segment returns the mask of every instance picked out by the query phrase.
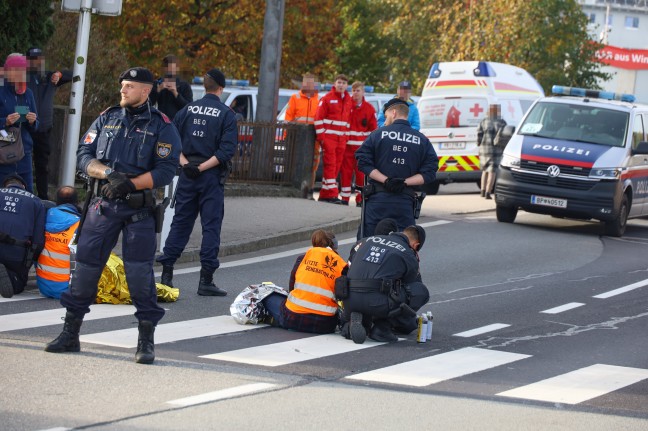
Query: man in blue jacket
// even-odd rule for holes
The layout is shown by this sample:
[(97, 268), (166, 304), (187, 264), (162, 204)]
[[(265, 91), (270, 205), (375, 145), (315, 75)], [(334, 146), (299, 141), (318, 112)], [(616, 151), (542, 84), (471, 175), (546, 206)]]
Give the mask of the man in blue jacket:
[[(420, 130), (420, 119), (418, 110), (415, 102), (411, 98), (411, 93), (412, 89), (410, 81), (402, 81), (399, 85), (396, 96), (395, 97), (405, 101), (409, 107), (408, 122), (410, 123), (410, 127), (416, 130)], [(378, 127), (383, 127), (385, 124), (385, 116), (383, 111), (380, 111), (378, 117)]]
[(35, 99), (39, 122), (38, 130), (32, 132), (34, 169), (37, 196), (43, 200), (48, 200), (48, 167), (50, 152), (50, 135), (53, 125), (53, 108), (54, 96), (58, 87), (72, 81), (72, 71), (68, 70), (56, 71), (45, 71), (45, 58), (41, 49), (35, 47), (29, 49), (27, 53), (28, 67), (28, 74), (27, 79), (28, 87), (32, 92)]

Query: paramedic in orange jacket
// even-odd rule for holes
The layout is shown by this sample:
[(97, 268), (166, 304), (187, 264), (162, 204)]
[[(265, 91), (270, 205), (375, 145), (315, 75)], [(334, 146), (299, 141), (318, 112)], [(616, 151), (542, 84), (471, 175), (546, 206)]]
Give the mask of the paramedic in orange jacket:
[(315, 126), (317, 137), (322, 146), (324, 166), (323, 165), (322, 185), (319, 197), (319, 201), (337, 204), (343, 203), (338, 197), (337, 177), (341, 167), (349, 131), (349, 118), (352, 104), (351, 97), (346, 90), (348, 85), (348, 80), (345, 75), (338, 75), (331, 91), (321, 98), (319, 104), (315, 119)]
[(311, 239), (313, 247), (309, 249), (298, 264), (294, 279), (294, 286), (287, 297), (274, 292), (262, 300), (266, 309), (273, 318), (275, 325), (296, 331), (323, 334), (335, 332), (338, 323), (337, 304), (334, 292), (335, 279), (341, 275), (346, 263), (334, 250), (336, 242), (333, 234), (320, 229), (314, 232)]
[[(349, 138), (347, 142), (340, 173), (341, 198), (345, 205), (349, 205), (352, 190), (351, 186), (354, 173), (355, 173), (355, 184), (357, 189), (361, 188), (364, 184), (364, 174), (358, 169), (355, 157), (355, 151), (358, 149), (373, 130), (377, 129), (377, 125), (376, 112), (373, 106), (364, 99), (365, 90), (363, 82), (356, 81), (352, 85), (352, 100), (353, 102), (350, 115), (350, 127)], [(361, 193), (356, 193), (356, 206), (361, 206), (362, 200)]]
[[(313, 124), (314, 122), (319, 100), (318, 92), (315, 88), (315, 76), (309, 73), (303, 75), (302, 88), (299, 93), (292, 95), (288, 102), (288, 106), (285, 116), (285, 121), (290, 122), (294, 122), (302, 124)], [(315, 140), (312, 169), (312, 176), (308, 193), (311, 199), (315, 182), (316, 173), (319, 163), (321, 150), (319, 141)]]

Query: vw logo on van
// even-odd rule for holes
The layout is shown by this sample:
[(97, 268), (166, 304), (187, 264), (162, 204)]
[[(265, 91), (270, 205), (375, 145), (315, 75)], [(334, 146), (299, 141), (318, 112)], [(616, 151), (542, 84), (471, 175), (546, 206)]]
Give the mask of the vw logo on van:
[(454, 134), (455, 133), (451, 132), (448, 134), (448, 138), (450, 139), (454, 138)]
[(550, 177), (558, 177), (560, 174), (560, 168), (556, 165), (552, 165), (547, 168), (547, 172)]

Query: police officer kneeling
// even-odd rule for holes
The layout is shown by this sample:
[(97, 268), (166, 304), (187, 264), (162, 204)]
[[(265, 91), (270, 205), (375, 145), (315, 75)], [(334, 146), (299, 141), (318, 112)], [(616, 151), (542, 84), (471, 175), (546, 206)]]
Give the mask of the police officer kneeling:
[(383, 109), (386, 118), (384, 127), (372, 132), (355, 153), (359, 168), (369, 179), (369, 184), (363, 189), (364, 206), (362, 233), (357, 234), (359, 238), (373, 235), (377, 223), (384, 218), (395, 218), (400, 230), (415, 223), (415, 211), (419, 201), (412, 187), (434, 182), (438, 168), (438, 158), (428, 138), (418, 131), (412, 128), (407, 120), (409, 108), (405, 101), (397, 98), (387, 102)]
[(156, 245), (156, 207), (153, 189), (167, 185), (172, 181), (178, 163), (181, 144), (177, 129), (166, 116), (150, 105), (148, 99), (153, 83), (153, 76), (148, 69), (136, 67), (127, 70), (120, 75), (121, 93), (120, 105), (107, 109), (94, 122), (81, 140), (77, 154), (77, 168), (98, 181), (98, 195), (90, 204), (78, 237), (76, 267), (72, 275), (69, 287), (61, 295), (61, 303), (67, 310), (62, 333), (44, 349), (49, 352), (80, 352), (79, 332), (84, 316), (95, 299), (102, 271), (121, 233), (125, 274), (139, 323), (139, 334), (136, 357), (137, 363), (152, 363), (155, 357), (153, 335), (155, 327), (164, 314), (164, 309), (158, 306), (153, 267)]
[(34, 260), (38, 258), (45, 241), (45, 218), (46, 212), (40, 199), (26, 190), (26, 183), (18, 174), (9, 174), (3, 181), (0, 191), (0, 296), (8, 298), (23, 291), (28, 281), (28, 274)]
[[(340, 294), (336, 283), (336, 296), (343, 296), (343, 319), (342, 335), (361, 345), (365, 340), (368, 332), (371, 339), (382, 342), (390, 342), (397, 341), (397, 337), (392, 333), (392, 328), (405, 335), (417, 328), (416, 311), (426, 304), (429, 299), (428, 289), (420, 280), (418, 253), (425, 241), (425, 231), (421, 226), (408, 226), (402, 233), (371, 236), (361, 244), (354, 256), (347, 274), (346, 295)], [(344, 278), (338, 278), (339, 283), (345, 283)]]

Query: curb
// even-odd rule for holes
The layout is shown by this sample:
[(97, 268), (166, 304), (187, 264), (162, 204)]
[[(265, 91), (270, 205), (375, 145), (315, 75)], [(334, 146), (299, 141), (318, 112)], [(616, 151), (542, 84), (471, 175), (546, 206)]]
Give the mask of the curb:
[[(252, 252), (300, 241), (310, 240), (313, 231), (317, 229), (329, 230), (337, 234), (350, 231), (357, 228), (360, 218), (356, 220), (349, 220), (333, 223), (328, 223), (309, 227), (278, 235), (272, 235), (244, 241), (222, 244), (218, 254), (218, 258), (238, 254)], [(200, 249), (195, 249), (185, 250), (175, 264), (194, 262), (200, 262)], [(162, 267), (156, 261), (154, 267)]]

